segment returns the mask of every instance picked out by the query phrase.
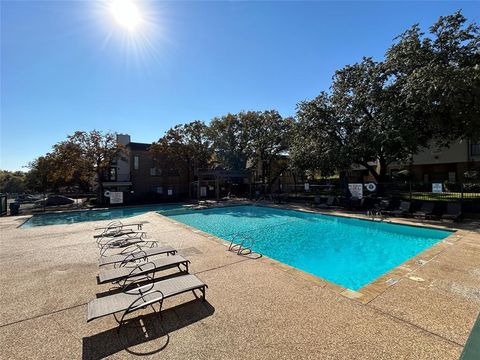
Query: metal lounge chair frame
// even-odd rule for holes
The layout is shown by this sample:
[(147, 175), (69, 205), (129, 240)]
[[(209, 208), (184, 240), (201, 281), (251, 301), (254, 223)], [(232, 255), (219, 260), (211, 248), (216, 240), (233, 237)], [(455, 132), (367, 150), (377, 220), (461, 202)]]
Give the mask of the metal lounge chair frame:
[[(99, 239), (116, 237), (125, 236), (132, 237), (134, 238), (139, 236), (141, 237), (145, 236), (146, 232), (140, 231), (144, 224), (138, 223), (129, 225), (125, 225), (118, 221), (112, 221), (105, 227), (97, 228), (94, 230), (102, 230), (102, 232), (94, 235), (94, 239)], [(130, 226), (137, 226), (137, 230), (131, 229)]]
[(127, 261), (136, 261), (148, 256), (152, 256), (166, 254), (167, 256), (176, 254), (177, 250), (169, 246), (160, 246), (155, 242), (151, 242), (158, 245), (154, 246), (146, 247), (141, 245), (141, 243), (138, 243), (128, 246), (119, 253), (108, 256), (104, 256), (99, 259), (99, 266), (112, 265), (117, 266), (118, 263), (120, 266)]
[[(150, 277), (154, 277), (153, 273), (177, 267), (180, 272), (188, 273), (190, 261), (178, 255), (173, 256), (168, 258), (168, 262), (165, 258), (154, 260), (149, 260), (145, 252), (143, 252), (143, 257), (137, 257), (135, 261), (141, 261), (143, 262), (134, 263), (127, 261), (123, 262), (121, 266), (111, 270), (104, 270), (97, 276), (98, 284), (103, 284), (111, 282), (121, 288), (125, 289), (135, 283), (139, 283), (150, 280)], [(127, 265), (135, 264), (135, 266), (127, 266)], [(181, 266), (185, 267), (183, 270)], [(138, 256), (142, 254), (137, 254)]]
[(416, 217), (421, 217), (426, 218), (432, 216), (435, 208), (435, 203), (431, 202), (422, 202), (421, 208), (417, 211), (413, 213), (413, 216)]
[[(159, 308), (158, 312), (161, 316), (161, 311), (164, 299), (191, 291), (198, 298), (194, 290), (200, 290), (202, 301), (206, 301), (206, 289), (208, 285), (204, 283), (194, 275), (189, 274), (155, 282), (153, 280), (147, 284), (138, 287), (125, 292), (109, 295), (103, 298), (98, 298), (89, 302), (87, 308), (87, 322), (112, 314), (119, 325), (118, 331), (126, 321), (126, 316), (131, 313), (149, 306), (156, 312), (157, 312), (153, 306), (155, 303), (159, 303)], [(95, 314), (95, 303), (109, 301), (115, 302), (114, 298), (121, 300), (131, 296), (132, 300), (128, 305), (119, 307), (118, 309), (113, 309)], [(123, 312), (121, 317), (117, 319), (117, 312)], [(174, 285), (178, 286), (175, 290)]]

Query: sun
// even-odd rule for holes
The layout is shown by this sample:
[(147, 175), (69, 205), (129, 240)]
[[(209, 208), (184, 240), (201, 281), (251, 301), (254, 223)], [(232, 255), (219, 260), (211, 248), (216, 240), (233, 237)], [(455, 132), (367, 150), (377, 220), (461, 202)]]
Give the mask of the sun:
[(113, 16), (119, 25), (132, 32), (138, 28), (142, 21), (142, 17), (140, 12), (137, 6), (133, 0), (113, 0), (110, 4), (110, 10)]

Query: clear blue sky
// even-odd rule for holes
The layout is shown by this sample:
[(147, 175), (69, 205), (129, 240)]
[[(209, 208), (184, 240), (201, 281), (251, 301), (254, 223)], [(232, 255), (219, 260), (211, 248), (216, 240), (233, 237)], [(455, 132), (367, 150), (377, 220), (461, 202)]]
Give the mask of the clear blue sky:
[(117, 23), (103, 1), (9, 1), (1, 0), (1, 169), (20, 169), (34, 158), (49, 151), (52, 145), (76, 130), (98, 129), (132, 134), (132, 141), (153, 142), (174, 124), (200, 119), (208, 122), (213, 117), (242, 110), (278, 109), (282, 115), (294, 115), (297, 101), (315, 97), (321, 90), (327, 90), (335, 70), (369, 56), (380, 59), (394, 37), (418, 21), (425, 29), (439, 17), (461, 9), (467, 18), (479, 22), (480, 2), (204, 2), (172, 2), (136, 1), (144, 23), (132, 34)]

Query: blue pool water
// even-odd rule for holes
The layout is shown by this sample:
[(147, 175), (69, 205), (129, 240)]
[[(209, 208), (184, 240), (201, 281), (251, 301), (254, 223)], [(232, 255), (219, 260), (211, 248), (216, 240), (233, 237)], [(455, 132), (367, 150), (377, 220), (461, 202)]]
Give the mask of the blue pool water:
[(154, 211), (162, 213), (172, 212), (186, 208), (185, 206), (178, 204), (168, 204), (164, 205), (153, 205), (134, 207), (104, 209), (58, 213), (40, 214), (34, 215), (20, 227), (30, 227), (61, 224), (70, 224), (79, 222), (105, 220), (125, 218), (143, 214), (147, 212)]
[(255, 240), (253, 250), (279, 261), (353, 290), (359, 289), (390, 270), (451, 234), (451, 232), (427, 228), (400, 225), (356, 219), (255, 206), (235, 206), (237, 207), (218, 208), (167, 215), (174, 219), (229, 241), (233, 239), (236, 243), (247, 236)]

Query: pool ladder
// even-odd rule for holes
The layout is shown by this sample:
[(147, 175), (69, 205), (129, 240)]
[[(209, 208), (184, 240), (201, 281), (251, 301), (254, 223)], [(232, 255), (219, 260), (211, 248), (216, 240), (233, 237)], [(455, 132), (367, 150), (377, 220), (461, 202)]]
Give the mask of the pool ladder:
[(369, 210), (367, 211), (367, 215), (372, 221), (376, 221), (377, 219), (382, 222), (383, 220), (384, 222), (385, 217), (381, 211), (379, 210)]
[(252, 238), (247, 236), (243, 236), (241, 242), (239, 243), (235, 243), (234, 241), (235, 239), (241, 237), (237, 235), (234, 235), (232, 240), (229, 245), (228, 251), (236, 252), (238, 256), (239, 255), (248, 255), (252, 253), (252, 248), (255, 242), (256, 241)]

